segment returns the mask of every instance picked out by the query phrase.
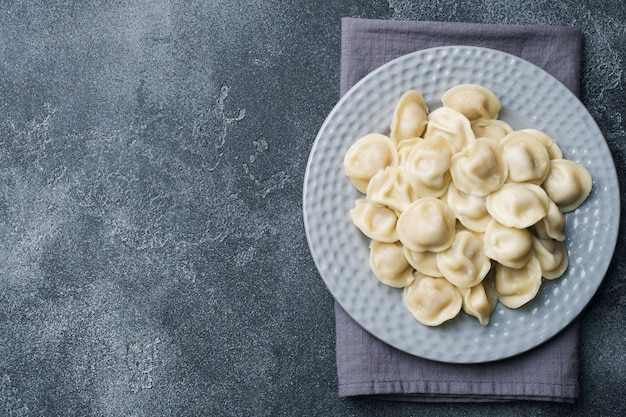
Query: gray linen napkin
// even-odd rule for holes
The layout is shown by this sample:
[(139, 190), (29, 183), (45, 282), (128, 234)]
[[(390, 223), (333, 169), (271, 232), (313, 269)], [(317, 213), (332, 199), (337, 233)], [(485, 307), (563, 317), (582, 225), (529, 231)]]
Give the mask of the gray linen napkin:
[[(390, 347), (364, 330), (336, 303), (336, 346), (339, 395), (344, 397), (374, 395), (378, 398), (411, 401), (449, 402), (528, 400), (574, 402), (578, 395), (578, 340), (579, 324), (577, 320), (550, 340), (529, 351), (511, 358), (483, 364), (451, 364), (432, 361), (413, 356)], [(493, 48), (519, 56), (546, 70), (570, 88), (575, 94), (579, 94), (582, 39), (580, 31), (567, 27), (541, 26), (519, 26), (432, 22), (392, 21), (343, 18), (342, 23), (341, 66), (341, 90), (342, 95), (361, 78), (381, 65), (397, 57), (420, 49), (448, 45), (469, 45)]]

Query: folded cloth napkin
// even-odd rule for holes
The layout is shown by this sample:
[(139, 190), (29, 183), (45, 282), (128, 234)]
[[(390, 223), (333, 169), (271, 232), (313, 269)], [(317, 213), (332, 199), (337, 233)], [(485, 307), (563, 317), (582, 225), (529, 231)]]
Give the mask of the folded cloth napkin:
[[(374, 396), (378, 398), (412, 401), (449, 402), (528, 400), (574, 402), (578, 394), (578, 339), (579, 325), (578, 319), (557, 335), (534, 349), (508, 359), (480, 364), (453, 364), (431, 361), (410, 355), (389, 346), (368, 333), (349, 317), (339, 305), (335, 304), (336, 326), (336, 346), (339, 396)], [(579, 94), (582, 45), (581, 33), (576, 28), (547, 26), (518, 26), (483, 24), (373, 20), (364, 19), (343, 18), (342, 22), (341, 55), (341, 94), (374, 69), (396, 57), (422, 49), (447, 45), (470, 45), (492, 48), (524, 58), (552, 74), (575, 93)]]

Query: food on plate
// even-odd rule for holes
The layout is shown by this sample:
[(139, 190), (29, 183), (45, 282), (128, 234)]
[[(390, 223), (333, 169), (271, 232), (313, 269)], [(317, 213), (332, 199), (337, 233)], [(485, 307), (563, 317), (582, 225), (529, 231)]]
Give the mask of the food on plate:
[(409, 181), (413, 189), (419, 197), (433, 196), (438, 197), (445, 193), (451, 180), (450, 167), (450, 160), (455, 151), (448, 141), (440, 137), (432, 137), (415, 144), (404, 162), (404, 166), (406, 170)]
[(415, 145), (424, 140), (422, 137), (415, 138), (405, 139), (399, 142), (397, 146), (398, 158), (398, 165), (404, 166), (407, 160), (409, 155), (413, 149)]
[(490, 90), (480, 85), (468, 84), (462, 84), (451, 88), (442, 95), (441, 100), (444, 107), (448, 107), (456, 110), (461, 113), (470, 120), (474, 120), (479, 118), (496, 119), (501, 109), (501, 103), (497, 96)]
[(484, 238), (484, 250), (488, 257), (495, 261), (512, 268), (520, 268), (524, 266), (532, 255), (532, 247), (533, 241), (532, 236), (529, 230), (505, 226), (494, 219), (491, 219), (485, 231)]
[(374, 133), (366, 135), (355, 142), (348, 150), (344, 158), (344, 168), (346, 174), (354, 186), (362, 193), (366, 193), (367, 187), (371, 178), (382, 169), (388, 166), (395, 166), (398, 162), (398, 157), (397, 148), (390, 138), (384, 135)]
[(393, 210), (381, 205), (374, 205), (363, 198), (356, 200), (354, 208), (350, 211), (350, 215), (353, 222), (361, 231), (365, 235), (374, 240), (382, 242), (395, 242), (399, 240), (396, 228), (397, 216)]
[(408, 177), (404, 168), (397, 166), (388, 166), (380, 171), (370, 179), (366, 192), (366, 198), (370, 203), (387, 207), (398, 213), (402, 212), (418, 197), (408, 181)]
[(428, 108), (421, 94), (414, 90), (409, 90), (402, 95), (396, 106), (390, 126), (390, 137), (396, 144), (403, 140), (420, 137), (426, 128), (427, 122)]
[(507, 183), (499, 189), (488, 195), (486, 199), (486, 204), (487, 210), (491, 216), (503, 225), (523, 229), (532, 226), (541, 220), (547, 215), (550, 204), (550, 200), (544, 189), (537, 185), (528, 183)]
[(455, 216), (451, 209), (441, 200), (434, 197), (425, 197), (417, 199), (411, 204), (407, 208), (398, 218), (397, 229), (400, 242), (410, 250), (418, 252), (423, 252), (427, 251), (438, 252), (445, 250), (451, 245), (455, 237)]
[(403, 289), (403, 298), (405, 306), (413, 317), (420, 322), (429, 326), (436, 326), (457, 316), (462, 307), (462, 297), (460, 292), (448, 281), (444, 278), (438, 277), (432, 277), (415, 273), (415, 280)]
[(567, 251), (565, 244), (561, 241), (550, 239), (546, 239), (538, 237), (533, 237), (533, 249), (535, 256), (538, 260), (541, 267), (543, 277), (547, 279), (554, 279), (560, 277), (565, 271), (569, 263)]
[(535, 235), (544, 239), (553, 239), (559, 241), (564, 241), (565, 239), (564, 229), (565, 225), (565, 218), (564, 214), (558, 206), (551, 199), (550, 201), (547, 214), (541, 221), (532, 226), (532, 229)]
[(497, 296), (492, 278), (486, 277), (481, 283), (469, 288), (458, 288), (458, 289), (462, 296), (462, 310), (468, 315), (476, 317), (482, 325), (488, 325), (490, 317), (497, 303)]
[(370, 266), (380, 281), (392, 287), (402, 288), (410, 284), (413, 280), (413, 269), (404, 256), (403, 246), (398, 242), (389, 243), (372, 240), (370, 244), (370, 256), (369, 260)]
[(499, 140), (503, 138), (510, 133), (513, 132), (513, 128), (507, 123), (502, 120), (494, 119), (490, 119), (480, 118), (471, 121), (471, 126), (476, 138), (483, 137), (488, 137), (494, 139)]
[(356, 140), (344, 156), (344, 171), (354, 187), (366, 196), (357, 199), (350, 213), (351, 221), (370, 241), (370, 268), (382, 284), (403, 289), (403, 305), (417, 321), (428, 326), (438, 326), (455, 317), (462, 311), (487, 326), (497, 303), (512, 309), (521, 308), (536, 297), (544, 279), (553, 280), (563, 275), (570, 263), (565, 242), (565, 214), (579, 207), (591, 193), (592, 179), (588, 170), (580, 163), (566, 159), (556, 141), (545, 132), (532, 128), (515, 130), (505, 121), (497, 119), (502, 105), (495, 94), (483, 86), (464, 84), (449, 89), (441, 97), (442, 106), (431, 111), (419, 90), (409, 90), (399, 98), (391, 120), (389, 136), (382, 133), (370, 133)]
[(437, 253), (429, 251), (425, 251), (421, 252), (413, 251), (404, 246), (404, 253), (406, 258), (409, 263), (417, 272), (434, 277), (442, 277), (443, 275), (439, 269), (437, 263)]
[(486, 196), (492, 192), (500, 189), (507, 177), (507, 166), (503, 157), (503, 152), (501, 143), (495, 139), (487, 138), (479, 138), (461, 150), (452, 157), (450, 170), (454, 184), (458, 190), (468, 194), (481, 197)]
[(428, 122), (424, 136), (425, 139), (432, 137), (441, 137), (448, 141), (453, 146), (455, 151), (459, 151), (476, 139), (471, 127), (470, 121), (463, 115), (454, 109), (446, 107), (442, 107), (435, 110), (428, 115)]
[(553, 139), (545, 133), (539, 130), (535, 129), (522, 129), (519, 131), (530, 134), (542, 142), (548, 151), (551, 159), (562, 159), (562, 151)]
[(481, 233), (485, 232), (487, 226), (492, 217), (488, 212), (486, 206), (486, 197), (481, 197), (468, 194), (458, 190), (453, 184), (450, 184), (447, 191), (446, 203), (451, 207), (455, 214), (458, 221), (466, 228), (473, 231)]
[(550, 197), (564, 213), (574, 210), (587, 198), (591, 191), (592, 185), (592, 179), (590, 173), (585, 167), (578, 163), (570, 160), (562, 159), (556, 159), (551, 161), (551, 166), (550, 171), (542, 186)]
[(534, 298), (540, 289), (542, 281), (542, 272), (540, 262), (536, 257), (532, 256), (528, 262), (522, 268), (513, 268), (497, 263), (495, 265), (494, 279), (495, 287), (498, 296), (499, 302), (508, 307), (513, 309), (518, 308), (525, 304)]
[(513, 182), (530, 182), (536, 184), (542, 184), (549, 172), (551, 159), (547, 148), (541, 141), (531, 134), (519, 131), (516, 131), (509, 134), (500, 140), (503, 148), (502, 152), (503, 158), (508, 168), (508, 181)]
[(457, 287), (462, 288), (467, 288), (472, 287), (480, 283), (491, 269), (491, 261), (484, 252), (483, 237), (467, 230), (459, 230), (455, 235), (454, 240), (448, 249), (437, 253), (436, 257), (438, 269), (446, 279)]

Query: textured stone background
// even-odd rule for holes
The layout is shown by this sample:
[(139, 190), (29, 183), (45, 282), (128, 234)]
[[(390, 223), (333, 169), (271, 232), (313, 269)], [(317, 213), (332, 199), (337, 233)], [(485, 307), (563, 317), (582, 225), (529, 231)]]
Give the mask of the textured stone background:
[(580, 27), (585, 39), (582, 99), (606, 136), (624, 185), (626, 16), (623, 0), (551, 1), (509, 0), (340, 1), (241, 1), (120, 0), (94, 1), (0, 1), (0, 416), (430, 416), (625, 415), (626, 242), (622, 232), (610, 272), (582, 318), (581, 399), (574, 405), (535, 403), (448, 405), (405, 404), (365, 399), (339, 399), (336, 394), (332, 298), (315, 269), (308, 250), (301, 216), (301, 190), (307, 157), (317, 131), (338, 97), (340, 26), (341, 16), (518, 24), (556, 24)]

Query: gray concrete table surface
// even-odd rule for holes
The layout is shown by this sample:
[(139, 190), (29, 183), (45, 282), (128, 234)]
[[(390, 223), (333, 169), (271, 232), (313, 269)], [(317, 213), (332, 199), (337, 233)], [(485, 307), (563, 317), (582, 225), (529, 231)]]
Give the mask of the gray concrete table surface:
[(626, 304), (626, 241), (622, 232), (610, 271), (582, 317), (580, 397), (574, 405), (534, 402), (467, 404), (417, 404), (338, 397), (335, 362), (333, 300), (316, 271), (307, 246), (301, 214), (302, 185), (308, 155), (317, 131), (339, 96), (340, 17), (351, 17), (521, 24), (553, 24), (579, 27), (585, 36), (581, 99), (604, 132), (625, 188), (626, 127), (625, 68), (626, 52), (626, 10), (623, 0), (549, 1), (514, 0), (334, 1), (241, 1), (119, 0), (97, 1), (0, 1), (0, 416), (531, 416), (626, 416), (625, 312)]

